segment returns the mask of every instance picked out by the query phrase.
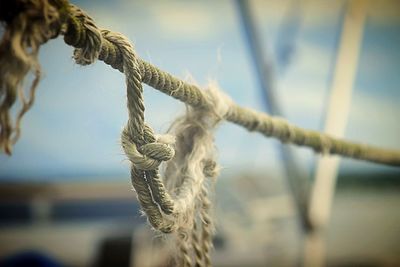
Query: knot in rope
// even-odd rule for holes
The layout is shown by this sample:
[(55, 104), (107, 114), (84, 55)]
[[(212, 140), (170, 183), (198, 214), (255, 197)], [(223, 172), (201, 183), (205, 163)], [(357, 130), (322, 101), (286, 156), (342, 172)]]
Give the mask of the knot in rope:
[(121, 135), (121, 141), (124, 150), (129, 159), (138, 170), (156, 170), (162, 162), (170, 160), (175, 154), (173, 148), (168, 144), (157, 141), (151, 128), (144, 124), (144, 110), (142, 80), (136, 55), (132, 44), (124, 35), (106, 30), (100, 30), (95, 24), (92, 18), (76, 6), (70, 5), (71, 16), (69, 21), (69, 25), (64, 38), (66, 43), (75, 47), (74, 56), (76, 63), (83, 65), (91, 64), (98, 58), (118, 70), (124, 73), (126, 77), (128, 104), (129, 118), (128, 123)]
[(162, 162), (172, 159), (175, 154), (174, 150), (170, 144), (159, 142), (154, 142), (145, 144), (140, 147), (132, 140), (129, 133), (125, 127), (121, 135), (122, 146), (126, 154), (130, 161), (134, 164), (137, 169), (142, 170), (153, 170), (157, 169)]

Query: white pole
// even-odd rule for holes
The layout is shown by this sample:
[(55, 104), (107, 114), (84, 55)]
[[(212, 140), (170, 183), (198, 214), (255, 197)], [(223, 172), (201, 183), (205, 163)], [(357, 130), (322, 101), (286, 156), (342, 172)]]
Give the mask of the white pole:
[[(366, 5), (366, 0), (354, 0), (349, 2), (347, 13), (345, 17), (338, 52), (327, 114), (325, 128), (325, 132), (336, 137), (343, 137), (346, 127), (351, 103), (352, 89), (356, 75), (359, 52), (362, 42)], [(340, 160), (338, 156), (323, 156), (318, 159), (316, 170), (314, 186), (311, 195), (309, 214), (314, 230), (307, 236), (306, 244), (305, 267), (321, 267), (325, 265), (325, 250), (324, 231), (329, 221), (332, 200), (334, 193)]]

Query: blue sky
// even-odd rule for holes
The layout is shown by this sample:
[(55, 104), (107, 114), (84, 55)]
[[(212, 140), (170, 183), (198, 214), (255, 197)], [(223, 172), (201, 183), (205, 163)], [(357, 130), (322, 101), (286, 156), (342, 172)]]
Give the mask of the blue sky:
[[(71, 58), (72, 48), (66, 46), (59, 38), (44, 45), (40, 52), (40, 59), (45, 76), (39, 86), (34, 107), (28, 112), (23, 121), (21, 138), (15, 147), (13, 157), (0, 156), (0, 180), (35, 180), (124, 179), (129, 175), (129, 163), (125, 158), (119, 144), (120, 132), (127, 119), (124, 76), (101, 62), (85, 67), (76, 65)], [(144, 59), (181, 78), (192, 77), (200, 86), (206, 86), (210, 80), (217, 81), (223, 90), (241, 105), (262, 111), (262, 101), (253, 67), (243, 38), (236, 8), (232, 1), (150, 1), (121, 1), (72, 1), (87, 11), (96, 21), (99, 26), (123, 33), (133, 41), (139, 55)], [(400, 107), (398, 103), (400, 99), (400, 49), (400, 9), (397, 1), (371, 2), (368, 9), (349, 122), (345, 138), (400, 150)], [(300, 1), (298, 25), (294, 38), (295, 52), (291, 62), (277, 78), (278, 97), (289, 121), (303, 127), (321, 130), (322, 118), (329, 88), (345, 2), (341, 1)], [(281, 163), (276, 153), (278, 145), (277, 141), (265, 139), (258, 134), (249, 133), (237, 126), (224, 123), (217, 132), (216, 137), (220, 161), (223, 167), (222, 174), (227, 176), (242, 172), (281, 173)], [(294, 1), (251, 1), (257, 23), (264, 41), (266, 52), (274, 58), (281, 23)], [(159, 133), (165, 132), (175, 117), (184, 111), (184, 105), (152, 89), (145, 87), (146, 120)], [(395, 169), (351, 160), (343, 160), (342, 170), (381, 171), (395, 171)], [(310, 170), (315, 157), (308, 149), (296, 149), (295, 153), (303, 168)]]

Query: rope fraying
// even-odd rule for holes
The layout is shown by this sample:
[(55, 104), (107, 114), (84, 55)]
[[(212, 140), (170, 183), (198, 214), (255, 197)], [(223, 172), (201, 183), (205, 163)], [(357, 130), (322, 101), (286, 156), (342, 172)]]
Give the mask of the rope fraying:
[[(213, 135), (214, 131), (221, 121), (226, 120), (242, 126), (251, 131), (256, 131), (268, 137), (273, 137), (283, 142), (309, 147), (318, 153), (329, 154), (336, 154), (394, 166), (400, 166), (400, 152), (382, 149), (338, 139), (315, 131), (303, 129), (290, 124), (286, 120), (241, 107), (212, 85), (206, 90), (201, 90), (198, 86), (183, 81), (138, 58), (131, 43), (124, 35), (99, 28), (95, 25), (94, 20), (76, 6), (69, 4), (67, 0), (17, 0), (13, 1), (0, 1), (0, 20), (5, 22), (6, 26), (0, 45), (0, 149), (11, 155), (12, 146), (17, 140), (20, 134), (20, 122), (22, 117), (32, 105), (41, 73), (37, 57), (40, 45), (60, 34), (64, 34), (64, 41), (75, 48), (74, 57), (77, 64), (84, 65), (92, 64), (98, 59), (123, 73), (126, 80), (128, 121), (121, 134), (121, 145), (131, 163), (131, 180), (139, 202), (151, 226), (155, 229), (164, 233), (170, 233), (176, 244), (177, 255), (176, 262), (182, 266), (211, 266), (212, 237), (214, 230), (211, 195), (215, 180), (219, 173)], [(142, 83), (146, 83), (162, 92), (188, 104), (186, 114), (176, 120), (172, 125), (168, 135), (155, 135), (152, 129), (145, 122), (145, 109)], [(30, 71), (35, 75), (27, 98), (21, 84)], [(22, 106), (17, 115), (14, 123), (10, 110), (18, 99)], [(164, 169), (161, 176), (159, 168), (164, 164)]]
[[(20, 125), (23, 115), (32, 107), (34, 100), (35, 92), (41, 76), (41, 72), (40, 65), (37, 59), (40, 46), (51, 38), (55, 38), (60, 32), (63, 19), (57, 7), (52, 5), (47, 1), (35, 0), (25, 0), (23, 4), (16, 1), (0, 1), (0, 20), (5, 21), (5, 28), (0, 45), (0, 149), (9, 155), (12, 153), (12, 146), (18, 141), (20, 134)], [(32, 70), (34, 79), (29, 89), (28, 98), (26, 98), (23, 86), (23, 82), (25, 78)], [(21, 107), (14, 117), (11, 113), (11, 109), (16, 102), (20, 102)]]
[[(80, 65), (88, 65), (94, 63), (97, 58), (98, 58), (102, 44), (102, 39), (101, 34), (94, 22), (93, 19), (80, 9), (74, 5), (71, 4), (69, 7), (70, 11), (73, 16), (70, 16), (69, 25), (64, 35), (64, 41), (68, 44), (75, 47), (74, 54), (73, 58), (74, 58), (76, 63)], [(83, 25), (79, 26), (76, 25)]]

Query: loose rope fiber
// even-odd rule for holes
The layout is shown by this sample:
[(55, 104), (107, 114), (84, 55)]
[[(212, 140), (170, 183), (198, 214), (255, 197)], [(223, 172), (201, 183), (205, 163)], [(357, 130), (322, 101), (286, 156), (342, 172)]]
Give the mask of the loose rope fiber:
[[(164, 233), (171, 233), (175, 238), (177, 246), (177, 264), (184, 266), (211, 266), (210, 256), (212, 234), (214, 230), (211, 213), (210, 188), (218, 174), (219, 168), (216, 163), (213, 133), (220, 122), (226, 120), (242, 126), (248, 130), (258, 132), (268, 137), (273, 137), (283, 142), (309, 147), (318, 153), (333, 154), (389, 165), (400, 166), (400, 152), (383, 149), (334, 138), (316, 131), (306, 130), (290, 124), (284, 120), (237, 105), (227, 96), (213, 86), (205, 90), (174, 77), (137, 57), (131, 42), (121, 34), (98, 28), (90, 17), (76, 6), (70, 4), (65, 0), (17, 0), (0, 2), (0, 20), (5, 22), (5, 33), (0, 44), (0, 145), (3, 150), (10, 155), (12, 146), (18, 138), (20, 117), (31, 107), (40, 75), (40, 68), (36, 58), (40, 45), (52, 38), (63, 35), (65, 43), (75, 47), (74, 58), (77, 64), (84, 65), (92, 64), (98, 59), (125, 74), (127, 88), (127, 106), (129, 118), (121, 136), (122, 147), (131, 163), (131, 180), (142, 208), (153, 228)], [(158, 90), (183, 102), (188, 105), (186, 114), (174, 122), (168, 135), (157, 136), (145, 122), (145, 109), (142, 82), (147, 84)], [(21, 84), (30, 69), (35, 72), (36, 77), (30, 90), (30, 97), (27, 101), (23, 95)], [(22, 104), (22, 108), (16, 119), (16, 126), (12, 121), (10, 110), (17, 100), (17, 94)], [(160, 175), (159, 166), (166, 161), (165, 171)]]
[[(41, 73), (37, 57), (40, 45), (59, 35), (61, 26), (64, 22), (60, 16), (62, 12), (59, 10), (60, 6), (56, 5), (49, 5), (46, 1), (34, 0), (23, 3), (18, 1), (1, 1), (0, 6), (0, 20), (5, 22), (6, 25), (0, 45), (0, 146), (3, 151), (10, 155), (12, 152), (12, 146), (18, 140), (20, 133), (20, 122), (24, 114), (29, 110), (33, 103), (36, 89), (40, 79)], [(22, 86), (23, 78), (32, 70), (35, 76), (29, 91), (29, 98), (26, 99)], [(22, 105), (16, 117), (14, 125), (9, 111), (18, 98)]]

